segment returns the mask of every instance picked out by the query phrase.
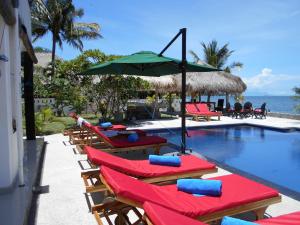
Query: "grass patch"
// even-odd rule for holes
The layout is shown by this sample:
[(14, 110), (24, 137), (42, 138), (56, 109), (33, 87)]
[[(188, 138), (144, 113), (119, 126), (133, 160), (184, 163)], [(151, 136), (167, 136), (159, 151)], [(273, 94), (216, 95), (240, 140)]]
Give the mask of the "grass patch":
[(48, 123), (44, 123), (41, 131), (41, 134), (46, 135), (48, 135), (58, 133), (62, 133), (64, 131), (65, 127), (65, 125), (61, 122), (46, 122)]

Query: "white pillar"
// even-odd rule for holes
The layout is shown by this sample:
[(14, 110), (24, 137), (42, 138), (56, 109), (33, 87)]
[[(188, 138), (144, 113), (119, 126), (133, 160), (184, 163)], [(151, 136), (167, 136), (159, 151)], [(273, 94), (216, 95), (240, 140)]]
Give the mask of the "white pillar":
[[(2, 41), (0, 48), (0, 54), (3, 54), (9, 58), (9, 62), (0, 61), (0, 144), (1, 142), (0, 151), (0, 188), (9, 187), (13, 183), (17, 173), (17, 165), (15, 165), (15, 159), (14, 144), (12, 140), (13, 136), (12, 127), (12, 110), (11, 101), (12, 103), (11, 94), (11, 78), (10, 63), (13, 63), (12, 59), (10, 56), (10, 51), (9, 49), (10, 45), (9, 41), (10, 39), (9, 32), (10, 34), (10, 29), (4, 22), (3, 18), (0, 15), (0, 29)], [(2, 35), (3, 29), (5, 29), (3, 34), (3, 38)]]
[[(23, 157), (24, 153), (23, 142), (23, 138), (22, 115), (21, 91), (21, 41), (19, 37), (19, 21), (17, 20), (15, 25), (11, 29), (10, 48), (12, 61), (10, 61), (11, 65), (11, 72), (13, 83), (12, 81), (13, 91), (14, 95), (12, 95), (13, 99), (12, 100), (13, 104), (12, 109), (13, 107), (13, 117), (16, 121), (16, 139), (18, 152), (18, 169), (19, 185), (24, 185), (23, 166)], [(18, 15), (18, 9), (15, 9), (15, 15)]]

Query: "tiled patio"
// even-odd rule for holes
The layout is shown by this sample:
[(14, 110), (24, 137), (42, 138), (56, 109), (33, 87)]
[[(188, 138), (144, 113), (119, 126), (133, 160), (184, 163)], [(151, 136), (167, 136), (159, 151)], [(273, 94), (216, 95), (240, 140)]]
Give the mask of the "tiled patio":
[[(70, 145), (67, 138), (61, 134), (57, 134), (44, 137), (48, 143), (46, 153), (41, 185), (49, 185), (49, 193), (39, 195), (36, 222), (39, 225), (53, 225), (96, 224), (96, 221), (91, 213), (89, 208), (93, 200), (99, 201), (99, 196), (86, 194), (85, 193), (83, 182), (80, 176), (81, 169), (89, 169), (89, 165), (85, 162), (86, 156), (78, 154), (73, 150), (74, 146)], [(198, 126), (234, 124), (246, 123), (264, 125), (279, 128), (300, 128), (300, 121), (275, 118), (267, 118), (266, 120), (250, 119), (241, 120), (222, 117), (220, 121), (202, 122), (198, 122), (187, 120), (187, 126)], [(300, 202), (283, 195), (282, 203), (268, 207), (267, 214), (273, 216), (295, 211), (300, 210)], [(180, 119), (174, 119), (170, 120), (143, 121), (133, 128), (151, 129), (164, 128), (171, 128), (180, 127)], [(125, 155), (128, 158), (141, 158), (146, 156), (140, 152), (132, 152)], [(230, 173), (220, 168), (219, 172), (209, 176), (213, 176)], [(163, 151), (163, 153), (173, 151), (166, 147)]]

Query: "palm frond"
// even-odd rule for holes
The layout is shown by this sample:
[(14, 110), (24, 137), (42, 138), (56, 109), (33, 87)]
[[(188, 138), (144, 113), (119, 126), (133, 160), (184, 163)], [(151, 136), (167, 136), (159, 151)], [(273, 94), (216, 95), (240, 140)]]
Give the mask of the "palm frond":
[(200, 62), (200, 59), (198, 55), (192, 50), (189, 51), (189, 52), (192, 56), (194, 58), (194, 62), (197, 63), (199, 60)]

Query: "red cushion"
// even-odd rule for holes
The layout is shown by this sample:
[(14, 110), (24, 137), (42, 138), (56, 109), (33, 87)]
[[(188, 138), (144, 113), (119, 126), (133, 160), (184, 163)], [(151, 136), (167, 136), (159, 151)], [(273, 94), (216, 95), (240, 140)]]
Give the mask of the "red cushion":
[(145, 183), (109, 168), (101, 165), (101, 173), (109, 185), (116, 194), (122, 197), (130, 199), (138, 203), (142, 204), (147, 201), (153, 203), (155, 203), (178, 212), (187, 216), (195, 218), (195, 217), (205, 215), (249, 203), (278, 196), (278, 192), (275, 190), (266, 186), (234, 174), (212, 178), (222, 181), (222, 193), (221, 197), (210, 197), (206, 196), (200, 197), (196, 197), (190, 194), (178, 191), (176, 185), (158, 186), (151, 184)]
[(280, 216), (272, 218), (260, 220), (259, 221), (255, 221), (255, 223), (262, 225), (299, 225), (300, 223), (300, 211), (292, 213), (288, 214), (287, 214)]
[[(152, 223), (154, 225), (172, 225), (176, 224), (181, 225), (205, 225), (205, 223), (203, 223), (194, 219), (184, 216), (173, 211), (165, 208), (156, 204), (145, 202), (143, 205), (143, 209), (144, 209), (146, 214)], [(173, 222), (176, 221), (176, 223)]]
[(141, 146), (146, 145), (159, 144), (166, 143), (167, 141), (166, 139), (158, 136), (140, 136), (138, 140), (134, 142), (129, 142), (127, 138), (128, 137), (115, 138), (112, 140), (111, 138), (112, 144), (116, 147), (122, 148), (126, 147)]
[(198, 113), (199, 112), (195, 104), (193, 103), (187, 103), (186, 106), (186, 111), (189, 113), (193, 113), (191, 114)]
[(93, 126), (92, 129), (93, 131), (109, 143), (114, 147), (119, 148), (131, 147), (135, 146), (139, 146), (157, 144), (166, 143), (167, 141), (166, 139), (158, 136), (140, 136), (138, 140), (135, 142), (129, 142), (127, 138), (127, 137), (114, 138), (110, 138), (101, 132), (101, 129), (97, 126)]
[(150, 164), (148, 160), (129, 160), (106, 153), (89, 146), (85, 146), (85, 150), (87, 153), (89, 160), (93, 163), (97, 165), (103, 165), (121, 172), (135, 177), (157, 177), (161, 176), (179, 174), (196, 171), (207, 169), (213, 169), (216, 167), (215, 165), (197, 157), (193, 155), (185, 155), (181, 156), (181, 167), (163, 166)]
[(206, 103), (199, 103), (196, 105), (199, 111), (202, 112), (210, 112), (210, 111)]

